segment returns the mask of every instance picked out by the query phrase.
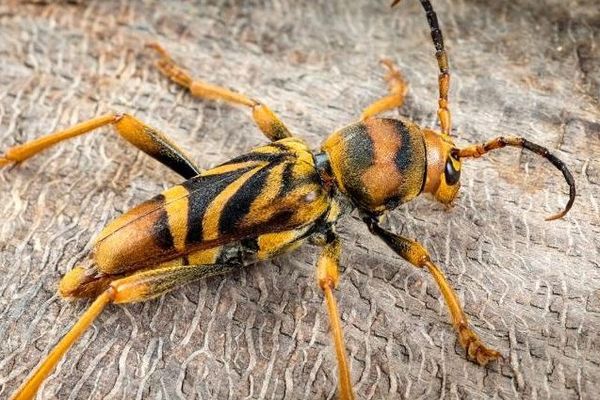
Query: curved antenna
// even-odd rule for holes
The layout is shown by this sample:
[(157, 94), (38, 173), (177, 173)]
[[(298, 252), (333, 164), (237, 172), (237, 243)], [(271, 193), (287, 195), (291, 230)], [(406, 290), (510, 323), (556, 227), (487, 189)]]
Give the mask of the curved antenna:
[(471, 145), (462, 149), (457, 149), (453, 150), (453, 156), (460, 158), (478, 158), (490, 151), (508, 146), (523, 148), (533, 152), (545, 158), (558, 169), (561, 171), (569, 186), (569, 199), (563, 211), (545, 218), (546, 221), (558, 219), (564, 216), (571, 208), (574, 202), (576, 194), (575, 181), (566, 165), (546, 148), (529, 141), (521, 137), (513, 136), (500, 136), (482, 144)]
[[(429, 0), (419, 0), (425, 11), (431, 33), (431, 37), (436, 50), (435, 54), (440, 72), (438, 78), (439, 90), (438, 111), (437, 111), (442, 133), (449, 136), (451, 128), (451, 115), (448, 106), (448, 96), (450, 79), (448, 59), (444, 46), (442, 33), (439, 27), (437, 16)], [(398, 4), (401, 0), (394, 0), (391, 5), (391, 8)]]

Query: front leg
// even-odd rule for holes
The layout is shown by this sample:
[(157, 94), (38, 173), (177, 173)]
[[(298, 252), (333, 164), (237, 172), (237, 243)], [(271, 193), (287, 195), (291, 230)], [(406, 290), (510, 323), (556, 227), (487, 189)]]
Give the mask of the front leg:
[(482, 342), (478, 336), (468, 325), (468, 320), (454, 291), (439, 268), (432, 262), (426, 249), (418, 243), (387, 231), (379, 226), (376, 220), (368, 216), (365, 221), (372, 233), (380, 237), (391, 248), (399, 255), (415, 266), (421, 268), (426, 267), (434, 278), (443, 296), (451, 315), (454, 328), (457, 332), (460, 344), (465, 350), (469, 359), (476, 362), (481, 365), (485, 365), (489, 362), (503, 357), (498, 351), (487, 348)]

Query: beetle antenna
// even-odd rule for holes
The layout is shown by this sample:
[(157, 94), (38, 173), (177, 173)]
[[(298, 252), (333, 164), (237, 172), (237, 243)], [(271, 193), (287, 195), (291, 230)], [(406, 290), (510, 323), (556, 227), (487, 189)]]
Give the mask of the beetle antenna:
[[(444, 135), (450, 135), (451, 125), (451, 117), (448, 105), (448, 97), (450, 77), (448, 59), (447, 54), (444, 47), (443, 36), (439, 26), (437, 16), (429, 0), (419, 0), (423, 8), (424, 8), (431, 33), (431, 37), (436, 50), (435, 54), (439, 70), (438, 82), (439, 86), (438, 117), (440, 122), (441, 130)], [(391, 5), (393, 7), (398, 4), (401, 0), (394, 0)]]
[(545, 218), (547, 221), (561, 218), (569, 211), (573, 204), (575, 199), (576, 193), (575, 183), (573, 177), (565, 164), (555, 156), (546, 148), (531, 142), (521, 137), (513, 136), (500, 136), (489, 141), (483, 144), (478, 144), (469, 146), (462, 149), (457, 149), (453, 151), (453, 155), (460, 158), (477, 158), (490, 151), (508, 146), (523, 148), (533, 152), (545, 158), (557, 168), (561, 171), (569, 186), (569, 199), (566, 206), (563, 211)]

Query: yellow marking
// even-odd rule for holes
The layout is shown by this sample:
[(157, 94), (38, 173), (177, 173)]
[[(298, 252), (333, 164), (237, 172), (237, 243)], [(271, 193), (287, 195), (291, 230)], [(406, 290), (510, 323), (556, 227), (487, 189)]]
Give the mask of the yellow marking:
[(308, 165), (314, 166), (314, 160), (311, 152), (306, 143), (300, 139), (294, 138), (287, 138), (279, 141), (279, 142), (289, 148), (296, 156), (300, 162), (310, 164)]
[(252, 149), (251, 153), (271, 154), (275, 154), (283, 152), (281, 151), (283, 150), (279, 148), (274, 146), (268, 145), (264, 146), (258, 147)]
[(310, 175), (315, 172), (315, 168), (314, 165), (308, 164), (304, 162), (296, 162), (293, 169), (293, 173), (294, 177), (302, 177)]
[(178, 267), (183, 265), (183, 258), (179, 257), (168, 261), (163, 262), (156, 266), (154, 266), (145, 270), (150, 270), (166, 268)]
[(277, 202), (276, 209), (274, 205), (271, 210), (267, 209), (262, 211), (271, 215), (274, 210), (293, 210), (294, 214), (290, 218), (288, 225), (293, 225), (300, 226), (305, 225), (315, 220), (326, 211), (329, 205), (329, 199), (323, 191), (321, 187), (315, 184), (305, 184), (288, 193), (285, 197)]
[(273, 209), (274, 202), (279, 192), (283, 178), (282, 176), (287, 163), (282, 163), (271, 169), (267, 181), (260, 194), (251, 205), (249, 212), (243, 217), (243, 225), (248, 226), (255, 225), (263, 221), (269, 220), (272, 216), (268, 209)]
[(203, 172), (201, 175), (206, 176), (217, 175), (233, 171), (245, 168), (259, 165), (263, 165), (263, 162), (251, 161), (246, 161), (240, 163), (230, 164), (219, 166)]
[(327, 217), (327, 222), (333, 222), (337, 221), (341, 213), (341, 208), (339, 202), (335, 200), (332, 200), (330, 206), (329, 211)]
[(260, 235), (257, 240), (259, 248), (257, 255), (259, 260), (264, 260), (273, 257), (278, 252), (282, 250), (292, 243), (295, 239), (301, 235), (306, 229), (300, 230), (293, 230)]
[(207, 249), (194, 252), (188, 255), (188, 261), (189, 265), (203, 265), (214, 264), (220, 254), (222, 248), (220, 245), (219, 247), (215, 247)]
[(205, 241), (216, 240), (220, 236), (219, 225), (219, 221), (224, 208), (228, 201), (242, 186), (248, 179), (261, 169), (265, 165), (260, 165), (243, 174), (239, 178), (229, 185), (221, 192), (217, 195), (207, 208), (202, 223), (203, 240)]
[(165, 205), (165, 209), (167, 213), (170, 233), (172, 235), (175, 248), (178, 252), (182, 252), (185, 248), (186, 244), (185, 241), (188, 230), (188, 219), (189, 193), (187, 189), (181, 185), (177, 185), (163, 192)]

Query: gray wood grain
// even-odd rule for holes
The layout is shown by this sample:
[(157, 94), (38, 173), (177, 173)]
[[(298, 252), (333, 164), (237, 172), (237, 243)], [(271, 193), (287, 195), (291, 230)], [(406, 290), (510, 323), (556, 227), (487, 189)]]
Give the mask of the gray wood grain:
[[(483, 368), (467, 361), (455, 338), (445, 307), (431, 278), (396, 257), (353, 217), (342, 221), (339, 230), (344, 240), (343, 279), (337, 292), (349, 349), (353, 380), (359, 398), (464, 399), (593, 399), (600, 390), (600, 67), (600, 16), (595, 1), (523, 0), (515, 2), (434, 1), (446, 39), (452, 74), (451, 107), (460, 145), (502, 134), (517, 133), (552, 149), (572, 169), (579, 191), (574, 208), (565, 219), (547, 224), (543, 219), (566, 203), (566, 186), (558, 172), (535, 156), (509, 149), (464, 165), (461, 195), (451, 211), (425, 198), (401, 207), (391, 215), (391, 226), (421, 241), (447, 273), (476, 329), (487, 343), (507, 355), (507, 363)], [(194, 99), (159, 76), (142, 46), (146, 40), (158, 40), (199, 77), (243, 91), (268, 103), (294, 131), (316, 147), (333, 130), (357, 118), (362, 108), (386, 91), (378, 61), (383, 56), (395, 58), (411, 84), (407, 103), (400, 112), (426, 127), (436, 125), (436, 70), (428, 29), (418, 2), (406, 0), (391, 13), (386, 1), (215, 1), (178, 3), (150, 0), (142, 2), (113, 1), (26, 3), (5, 0), (0, 6), (0, 150), (110, 110), (129, 112), (172, 135), (203, 166), (211, 166), (265, 141), (243, 110)], [(314, 282), (315, 247), (308, 247), (225, 278), (208, 279), (144, 304), (109, 306), (41, 388), (39, 398), (84, 399), (226, 399), (335, 398), (336, 372), (321, 295)], [(124, 143), (107, 128), (63, 144), (15, 168), (0, 170), (0, 398), (6, 398), (84, 310), (88, 302), (66, 302), (55, 295), (58, 279), (86, 256), (94, 237), (107, 221), (179, 180), (176, 175)]]

